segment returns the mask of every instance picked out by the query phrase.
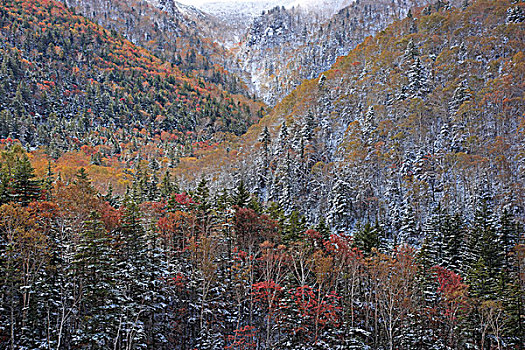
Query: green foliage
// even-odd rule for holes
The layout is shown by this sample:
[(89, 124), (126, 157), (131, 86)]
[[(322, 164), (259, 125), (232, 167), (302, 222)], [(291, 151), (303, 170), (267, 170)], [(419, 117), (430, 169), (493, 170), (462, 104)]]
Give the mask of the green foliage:
[(234, 205), (236, 205), (240, 207), (246, 207), (250, 202), (250, 194), (246, 188), (244, 183), (245, 182), (241, 180), (239, 183), (238, 187), (237, 187), (235, 196), (233, 200)]
[(355, 246), (361, 250), (368, 257), (374, 250), (377, 251), (379, 250), (383, 236), (381, 228), (377, 222), (373, 226), (368, 222), (361, 227), (358, 227), (357, 231), (354, 238), (354, 242)]
[(301, 238), (303, 233), (306, 231), (307, 227), (306, 222), (306, 218), (297, 211), (293, 210), (287, 218), (283, 231), (283, 235), (282, 237), (283, 241), (289, 243), (297, 241)]
[[(2, 61), (0, 69), (2, 98), (0, 105), (0, 138), (16, 138), (26, 145), (44, 145), (56, 152), (75, 149), (84, 144), (100, 144), (112, 142), (114, 154), (120, 154), (118, 142), (127, 142), (134, 136), (140, 136), (141, 142), (148, 143), (164, 131), (181, 136), (170, 139), (170, 144), (183, 143), (187, 137), (195, 141), (195, 134), (185, 132), (199, 132), (201, 136), (209, 137), (217, 132), (244, 133), (253, 117), (248, 99), (227, 94), (211, 83), (205, 83), (186, 76), (175, 66), (160, 59), (142, 48), (135, 46), (114, 32), (109, 31), (73, 13), (61, 3), (50, 1), (3, 2), (0, 20), (0, 38), (4, 44), (0, 50)], [(102, 164), (104, 154), (93, 153), (92, 164)], [(138, 134), (143, 128), (146, 133)]]
[(20, 146), (15, 144), (7, 150), (2, 152), (0, 160), (0, 203), (14, 202), (25, 206), (37, 199), (41, 196), (41, 181), (35, 180), (34, 170), (27, 155)]

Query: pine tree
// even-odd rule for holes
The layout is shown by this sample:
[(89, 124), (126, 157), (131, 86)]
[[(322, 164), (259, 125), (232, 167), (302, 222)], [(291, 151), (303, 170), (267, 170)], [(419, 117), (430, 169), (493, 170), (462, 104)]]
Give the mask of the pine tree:
[(243, 180), (241, 180), (238, 185), (236, 191), (235, 197), (233, 199), (233, 204), (238, 206), (241, 207), (245, 207), (249, 204), (250, 200), (250, 194), (246, 188)]
[(330, 195), (331, 198), (330, 203), (330, 210), (328, 214), (328, 219), (332, 228), (333, 228), (336, 233), (346, 232), (350, 229), (352, 222), (352, 217), (351, 215), (353, 207), (350, 198), (351, 198), (349, 184), (341, 178), (336, 181)]
[(442, 263), (445, 268), (458, 272), (465, 269), (462, 268), (463, 263), (462, 254), (464, 246), (465, 233), (464, 220), (461, 214), (457, 213), (453, 216), (447, 215), (442, 223), (441, 229), (443, 238), (443, 252)]
[(366, 138), (365, 141), (367, 142), (371, 142), (371, 136), (372, 132), (376, 129), (375, 122), (375, 112), (373, 106), (371, 105), (366, 112), (364, 117), (362, 130), (363, 134)]
[(287, 145), (288, 141), (287, 141), (289, 134), (288, 135), (288, 130), (285, 120), (281, 125), (280, 131), (278, 137), (278, 152), (283, 152), (287, 147)]
[(24, 154), (16, 160), (15, 167), (13, 173), (13, 180), (11, 189), (10, 198), (13, 202), (23, 204), (21, 205), (26, 205), (40, 197), (41, 193), (40, 182), (34, 179), (34, 170), (26, 154)]
[(154, 172), (150, 180), (147, 184), (147, 186), (148, 192), (147, 197), (149, 201), (157, 201), (160, 199), (161, 195), (158, 184), (158, 179), (156, 173)]
[(416, 59), (419, 55), (419, 51), (415, 45), (413, 40), (411, 39), (408, 43), (403, 56), (405, 60), (412, 60)]
[(211, 208), (211, 206), (209, 202), (209, 192), (208, 183), (205, 177), (202, 177), (200, 182), (199, 183), (195, 192), (194, 199), (197, 204), (197, 209), (206, 214), (208, 213)]
[(260, 143), (261, 141), (263, 154), (265, 157), (269, 157), (270, 151), (271, 140), (271, 136), (269, 130), (267, 126), (265, 126), (259, 140)]
[(301, 135), (303, 139), (307, 141), (311, 141), (313, 137), (314, 133), (315, 125), (315, 121), (312, 113), (310, 111), (306, 116), (305, 118), (305, 122), (301, 130)]
[(405, 199), (402, 212), (401, 219), (401, 226), (396, 243), (407, 243), (411, 245), (418, 245), (420, 238), (420, 231), (417, 223), (412, 205), (409, 203), (408, 199)]
[(85, 322), (82, 323), (82, 337), (77, 339), (77, 343), (89, 343), (94, 348), (110, 347), (118, 327), (119, 317), (116, 305), (119, 301), (114, 293), (119, 276), (115, 265), (116, 257), (113, 248), (114, 243), (113, 239), (106, 231), (98, 213), (92, 212), (89, 217), (84, 223), (84, 228), (81, 234), (74, 262), (77, 281), (82, 287), (82, 307), (78, 308), (82, 311)]
[(468, 273), (467, 278), (470, 287), (469, 291), (472, 296), (482, 300), (494, 299), (496, 295), (497, 291), (497, 281), (495, 281), (490, 269), (485, 261), (481, 256), (472, 266)]
[(425, 69), (423, 66), (419, 57), (417, 57), (414, 62), (410, 67), (407, 73), (408, 80), (408, 84), (407, 88), (411, 93), (411, 97), (420, 97), (425, 95), (428, 91), (428, 83)]
[(118, 315), (120, 325), (123, 329), (124, 336), (119, 339), (119, 344), (124, 347), (134, 343), (138, 347), (146, 341), (145, 327), (142, 315), (146, 316), (149, 306), (149, 302), (152, 298), (154, 291), (151, 287), (151, 275), (154, 269), (150, 254), (151, 247), (147, 244), (146, 233), (141, 224), (140, 210), (137, 204), (127, 196), (123, 200), (121, 223), (119, 231), (119, 245), (117, 266), (119, 273), (119, 282), (115, 289), (117, 303), (113, 311)]
[(297, 241), (306, 230), (306, 221), (305, 217), (295, 210), (287, 217), (287, 221), (283, 231), (283, 242), (292, 242)]
[[(501, 243), (501, 246), (503, 258), (502, 265), (503, 271), (509, 272), (512, 268), (513, 264), (512, 257), (512, 251), (519, 242), (519, 226), (512, 215), (506, 207), (500, 215), (496, 228), (498, 239)], [(506, 272), (504, 275), (507, 276)]]
[(171, 177), (169, 170), (167, 169), (161, 181), (160, 188), (160, 193), (162, 197), (162, 198), (167, 199), (174, 193), (179, 193), (180, 191), (176, 179), (172, 180)]
[(315, 228), (316, 231), (320, 233), (323, 240), (327, 241), (330, 237), (330, 231), (329, 227), (328, 227), (325, 219), (322, 215), (319, 221), (319, 222)]
[(367, 257), (371, 254), (374, 249), (379, 251), (381, 240), (381, 229), (378, 223), (373, 226), (367, 221), (363, 226), (358, 226), (354, 239), (354, 243)]
[(256, 191), (259, 195), (259, 197), (262, 201), (266, 201), (268, 196), (268, 189), (269, 171), (271, 151), (270, 147), (271, 145), (271, 137), (267, 126), (266, 125), (259, 139), (262, 145), (261, 154), (259, 161), (258, 167), (257, 182), (257, 191)]
[(520, 285), (519, 279), (514, 277), (512, 281), (507, 283), (503, 291), (499, 296), (500, 300), (502, 300), (505, 312), (505, 318), (504, 322), (505, 332), (508, 336), (509, 342), (517, 348), (519, 348), (525, 344), (525, 326), (523, 320), (525, 316), (525, 311), (523, 301), (525, 293)]
[(221, 190), (216, 197), (215, 204), (216, 207), (218, 212), (223, 212), (227, 210), (232, 204), (233, 200), (230, 196), (226, 188), (222, 188)]
[(449, 104), (450, 110), (452, 114), (456, 113), (460, 106), (465, 102), (469, 100), (471, 96), (467, 88), (465, 81), (461, 81), (457, 88), (454, 91), (454, 93), (452, 99)]
[(466, 260), (468, 268), (468, 275), (470, 280), (473, 294), (484, 299), (490, 299), (494, 297), (496, 292), (504, 257), (502, 253), (501, 243), (497, 236), (494, 221), (492, 209), (490, 207), (487, 199), (482, 198), (476, 210), (473, 224), (468, 233), (466, 252)]
[(208, 183), (205, 177), (202, 177), (198, 185), (194, 195), (194, 200), (197, 204), (197, 220), (198, 230), (196, 231), (197, 239), (202, 235), (207, 236), (212, 228), (214, 219), (212, 213), (212, 206), (211, 204)]

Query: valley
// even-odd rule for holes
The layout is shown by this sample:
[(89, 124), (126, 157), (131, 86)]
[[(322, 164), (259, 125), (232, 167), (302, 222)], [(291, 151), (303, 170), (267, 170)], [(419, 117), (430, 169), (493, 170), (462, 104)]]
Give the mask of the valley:
[(0, 7), (0, 349), (200, 349), (288, 349), (292, 350), (345, 349), (522, 349), (525, 342), (525, 99), (525, 1), (513, 0), (428, 1), (424, 0), (202, 1), (185, 4), (170, 0), (1, 0)]

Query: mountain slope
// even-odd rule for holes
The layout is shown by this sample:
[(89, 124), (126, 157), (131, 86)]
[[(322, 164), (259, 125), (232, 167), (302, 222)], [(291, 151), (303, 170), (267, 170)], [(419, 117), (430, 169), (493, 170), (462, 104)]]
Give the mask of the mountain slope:
[(147, 49), (164, 60), (177, 65), (184, 73), (201, 77), (210, 82), (222, 85), (224, 89), (233, 93), (248, 93), (246, 85), (237, 77), (227, 72), (223, 67), (228, 66), (232, 60), (230, 52), (214, 41), (215, 34), (222, 31), (222, 22), (215, 18), (191, 6), (184, 5), (172, 0), (155, 1), (151, 0), (118, 1), (112, 0), (64, 0), (68, 5), (83, 15), (95, 21), (107, 29), (114, 30), (132, 42)]
[[(428, 7), (370, 37), (318, 78), (303, 83), (245, 135), (240, 165), (249, 162), (251, 167), (232, 165), (263, 201), (276, 201), (287, 211), (295, 209), (306, 214), (315, 223), (321, 215), (328, 215), (333, 229), (348, 232), (359, 222), (377, 219), (390, 225), (387, 230), (398, 233), (403, 226), (402, 217), (411, 213), (423, 223), (440, 203), (451, 211), (473, 213), (475, 205), (483, 199), (490, 199), (495, 205), (508, 206), (523, 215), (525, 172), (524, 154), (525, 144), (523, 85), (525, 69), (523, 15), (523, 3), (513, 4), (509, 1), (487, 1), (479, 0), (464, 10), (439, 6)], [(395, 239), (409, 239), (401, 234)]]
[(310, 79), (331, 67), (339, 56), (345, 55), (366, 37), (379, 31), (396, 19), (404, 18), (412, 6), (424, 5), (428, 1), (405, 1), (399, 2), (362, 0), (345, 7), (351, 1), (324, 1), (311, 6), (302, 5), (289, 8), (277, 7), (256, 18), (247, 33), (241, 44), (236, 50), (236, 54), (243, 70), (247, 72), (254, 91), (270, 105), (277, 103), (305, 79)]
[(0, 74), (1, 137), (16, 138), (31, 146), (48, 146), (55, 151), (71, 149), (90, 143), (107, 143), (109, 149), (118, 154), (123, 142), (147, 143), (163, 132), (174, 133), (172, 142), (184, 145), (185, 140), (208, 139), (218, 132), (242, 133), (253, 120), (261, 106), (240, 96), (232, 96), (214, 85), (185, 75), (175, 66), (156, 57), (144, 49), (72, 12), (61, 3), (53, 1), (31, 1), (14, 0), (2, 2), (0, 9), (0, 31), (2, 60)]
[(294, 0), (275, 0), (253, 1), (223, 1), (205, 2), (197, 6), (203, 11), (214, 16), (221, 21), (222, 30), (213, 33), (215, 38), (226, 47), (230, 48), (240, 42), (255, 18), (259, 17), (261, 13), (277, 6), (284, 6), (288, 7)]

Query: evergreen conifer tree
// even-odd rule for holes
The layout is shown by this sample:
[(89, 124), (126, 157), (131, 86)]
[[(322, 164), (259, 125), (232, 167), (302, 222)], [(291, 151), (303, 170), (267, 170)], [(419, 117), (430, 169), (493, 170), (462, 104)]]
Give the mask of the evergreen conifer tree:
[(424, 95), (428, 92), (428, 84), (425, 69), (418, 56), (414, 61), (414, 62), (410, 67), (407, 73), (408, 80), (408, 84), (407, 89), (412, 93), (410, 97), (420, 97)]
[(328, 214), (328, 218), (330, 225), (336, 233), (346, 232), (351, 228), (352, 215), (352, 207), (349, 184), (341, 178), (335, 181), (336, 182), (331, 192), (330, 209)]
[(306, 221), (305, 217), (295, 210), (287, 217), (287, 221), (283, 233), (283, 242), (292, 242), (297, 241), (306, 230)]
[(115, 243), (110, 235), (106, 231), (98, 213), (92, 212), (89, 217), (84, 223), (84, 228), (80, 236), (80, 241), (77, 247), (74, 263), (78, 282), (82, 287), (82, 305), (79, 309), (85, 320), (82, 325), (81, 336), (76, 339), (76, 343), (89, 343), (92, 348), (102, 348), (112, 346), (114, 335), (118, 330), (119, 318), (117, 305), (119, 301), (114, 293), (119, 279), (119, 273), (115, 266), (116, 259), (115, 252), (112, 247)]
[(377, 222), (373, 227), (368, 221), (362, 226), (358, 226), (354, 239), (354, 243), (367, 257), (371, 254), (374, 249), (379, 250), (380, 245), (381, 241), (381, 234), (380, 227)]
[(250, 194), (246, 188), (243, 180), (241, 180), (236, 190), (236, 193), (234, 199), (234, 205), (236, 205), (240, 207), (245, 207), (249, 204), (250, 200)]
[(40, 197), (41, 193), (40, 182), (34, 179), (34, 170), (26, 154), (24, 154), (16, 160), (15, 167), (13, 173), (13, 180), (11, 188), (10, 198), (13, 202), (23, 204), (21, 205), (26, 205)]
[(325, 219), (322, 215), (319, 221), (319, 222), (315, 228), (316, 231), (320, 233), (323, 240), (328, 240), (330, 237), (330, 231), (329, 227), (328, 227)]

